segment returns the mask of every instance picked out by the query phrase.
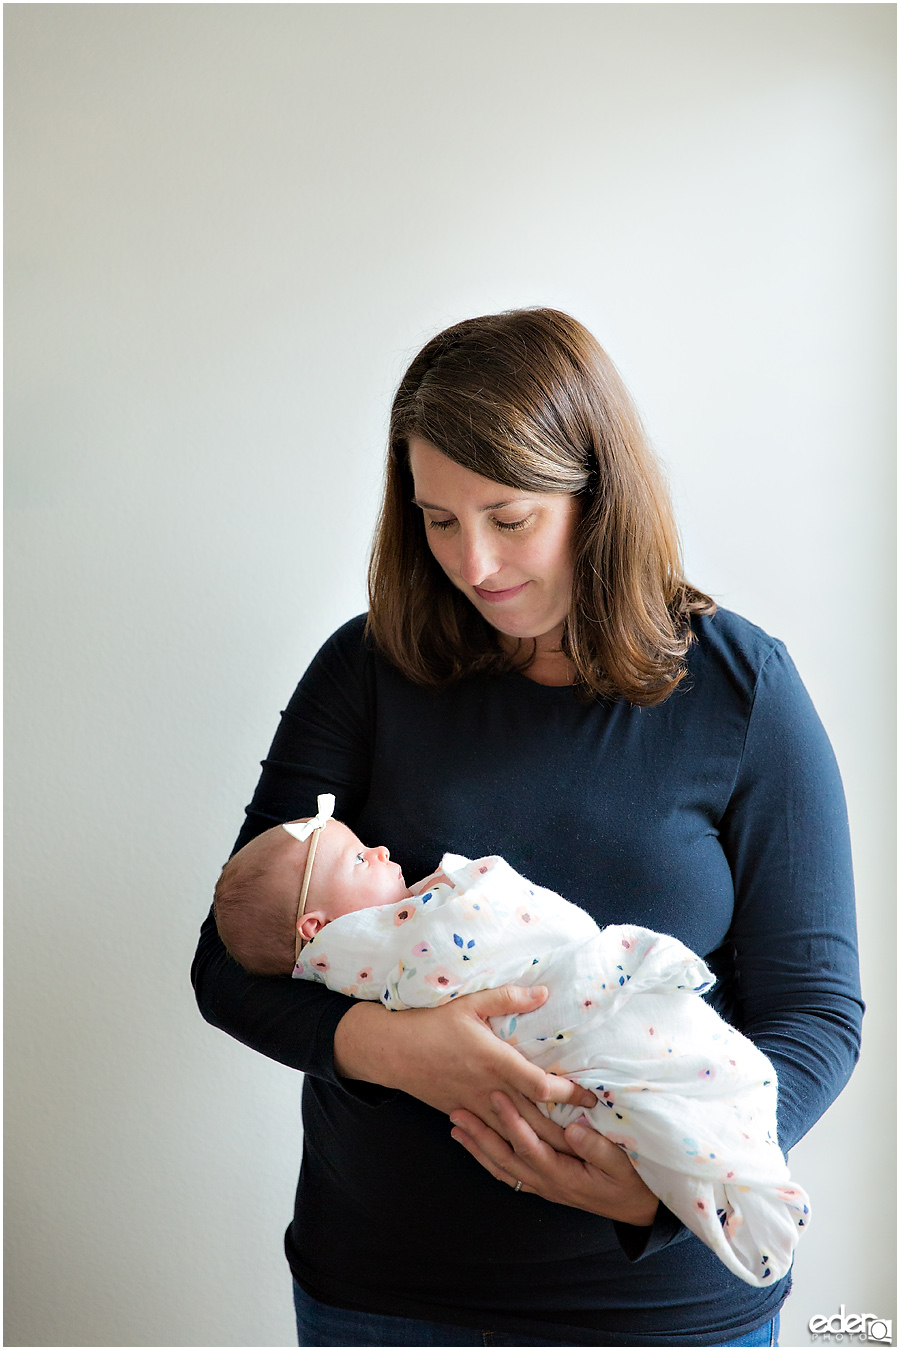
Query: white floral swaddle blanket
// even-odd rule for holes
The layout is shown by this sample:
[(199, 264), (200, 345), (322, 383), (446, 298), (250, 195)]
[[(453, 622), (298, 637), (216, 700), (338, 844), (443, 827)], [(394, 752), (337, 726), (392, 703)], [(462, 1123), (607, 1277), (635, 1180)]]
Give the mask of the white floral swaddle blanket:
[(751, 1041), (725, 1023), (700, 996), (715, 980), (705, 963), (676, 939), (626, 924), (600, 929), (585, 911), (520, 876), (500, 857), (470, 860), (445, 853), (438, 871), (418, 884), (411, 899), (345, 915), (326, 925), (302, 951), (293, 976), (317, 981), (355, 998), (379, 1000), (389, 1009), (439, 1006), (458, 996), (507, 983), (547, 985), (550, 997), (534, 1012), (490, 1020), (495, 1033), (545, 1071), (564, 1075), (596, 1093), (599, 1104), (589, 1110), (551, 1103), (544, 1113), (563, 1126), (585, 1114), (598, 1131), (625, 1150), (649, 1188), (740, 1278), (753, 1286), (769, 1286), (788, 1272), (796, 1242), (809, 1221), (808, 1197), (791, 1179), (776, 1138), (777, 1079), (772, 1063)]

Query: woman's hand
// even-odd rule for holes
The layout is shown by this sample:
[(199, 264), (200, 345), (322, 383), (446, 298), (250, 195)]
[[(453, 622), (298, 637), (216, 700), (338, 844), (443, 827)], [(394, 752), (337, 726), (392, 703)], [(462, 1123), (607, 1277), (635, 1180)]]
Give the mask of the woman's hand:
[(513, 1187), (539, 1194), (546, 1199), (637, 1226), (651, 1226), (660, 1202), (636, 1172), (627, 1154), (587, 1124), (572, 1123), (564, 1131), (527, 1103), (514, 1104), (502, 1091), (491, 1095), (497, 1126), (494, 1130), (473, 1112), (453, 1111), (450, 1118), (454, 1126), (451, 1136), (496, 1178)]
[(529, 1103), (555, 1101), (590, 1108), (597, 1100), (591, 1093), (566, 1079), (545, 1073), (493, 1033), (488, 1018), (532, 1011), (546, 1001), (547, 987), (504, 986), (463, 996), (438, 1008), (389, 1011), (377, 1003), (357, 1002), (339, 1022), (334, 1039), (335, 1064), (340, 1075), (402, 1090), (446, 1114), (461, 1109), (481, 1121), (496, 1121), (490, 1093), (506, 1092)]

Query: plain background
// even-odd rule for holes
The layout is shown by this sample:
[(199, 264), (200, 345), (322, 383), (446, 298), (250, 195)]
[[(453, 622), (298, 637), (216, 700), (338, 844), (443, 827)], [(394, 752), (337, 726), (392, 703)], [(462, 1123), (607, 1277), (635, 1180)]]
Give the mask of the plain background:
[(187, 979), (196, 934), (286, 697), (320, 642), (365, 605), (364, 566), (379, 495), (388, 404), (405, 364), (432, 332), (467, 315), (538, 302), (570, 310), (595, 332), (624, 373), (671, 475), (692, 580), (788, 643), (833, 740), (844, 775), (854, 839), (868, 1020), (863, 1058), (850, 1087), (792, 1156), (793, 1172), (813, 1195), (814, 1224), (799, 1248), (782, 1343), (807, 1346), (811, 1314), (894, 1313), (893, 577), (894, 13), (893, 5), (10, 5), (6, 6), (7, 309), (7, 1345), (286, 1345), (294, 1342), (288, 1276), (280, 1249), (299, 1157), (299, 1076), (253, 1054), (200, 1021)]

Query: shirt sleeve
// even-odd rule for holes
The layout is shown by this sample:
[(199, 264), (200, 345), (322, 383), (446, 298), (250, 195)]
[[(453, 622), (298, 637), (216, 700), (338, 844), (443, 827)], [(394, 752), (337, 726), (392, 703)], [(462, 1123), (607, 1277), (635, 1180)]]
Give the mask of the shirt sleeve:
[[(285, 709), (235, 846), (235, 851), (263, 831), (281, 822), (315, 813), (317, 794), (328, 791), (336, 795), (335, 817), (352, 824), (368, 791), (371, 760), (371, 722), (373, 698), (370, 664), (361, 639), (362, 620), (355, 620), (340, 630), (318, 653)], [(333, 1042), (336, 1026), (355, 1001), (320, 985), (285, 977), (262, 977), (249, 974), (225, 952), (211, 910), (202, 927), (191, 974), (198, 1005), (206, 1020), (248, 1046), (285, 1065), (326, 1079), (363, 1100), (377, 1104), (393, 1094), (386, 1089), (341, 1078), (334, 1067)]]
[(845, 1085), (858, 1057), (863, 1004), (860, 996), (854, 898), (848, 820), (841, 781), (833, 751), (810, 699), (785, 649), (779, 644), (771, 651), (757, 678), (742, 754), (727, 808), (720, 823), (720, 839), (731, 868), (735, 893), (734, 915), (728, 938), (734, 953), (736, 1025), (769, 1057), (778, 1072), (778, 1142), (785, 1153), (807, 1132)]
[(616, 1236), (623, 1253), (631, 1263), (650, 1256), (677, 1241), (682, 1241), (692, 1236), (690, 1231), (660, 1200), (652, 1225), (640, 1227), (617, 1221), (612, 1221)]
[[(829, 740), (787, 651), (779, 643), (767, 658), (756, 681), (741, 758), (726, 810), (720, 824), (720, 838), (732, 872), (735, 894), (734, 917), (728, 935), (734, 966), (726, 1015), (771, 1059), (778, 1076), (778, 1141), (785, 1154), (807, 1132), (844, 1087), (858, 1058), (863, 1003), (860, 997), (854, 895), (848, 822), (840, 775)], [(614, 1226), (623, 1253), (633, 1263), (689, 1236), (686, 1227), (660, 1203), (653, 1225), (642, 1228), (616, 1222)]]

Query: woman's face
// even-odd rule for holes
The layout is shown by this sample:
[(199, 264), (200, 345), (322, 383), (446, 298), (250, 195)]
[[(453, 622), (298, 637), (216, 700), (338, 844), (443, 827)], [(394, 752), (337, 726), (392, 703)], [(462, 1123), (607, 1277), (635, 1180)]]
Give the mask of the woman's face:
[(522, 491), (501, 485), (455, 463), (427, 441), (412, 435), (409, 440), (409, 459), (415, 487), (414, 503), (422, 510), (430, 549), (446, 575), (495, 629), (511, 638), (545, 638), (544, 647), (557, 646), (570, 603), (573, 574), (574, 537), (579, 515), (578, 502), (570, 495)]

